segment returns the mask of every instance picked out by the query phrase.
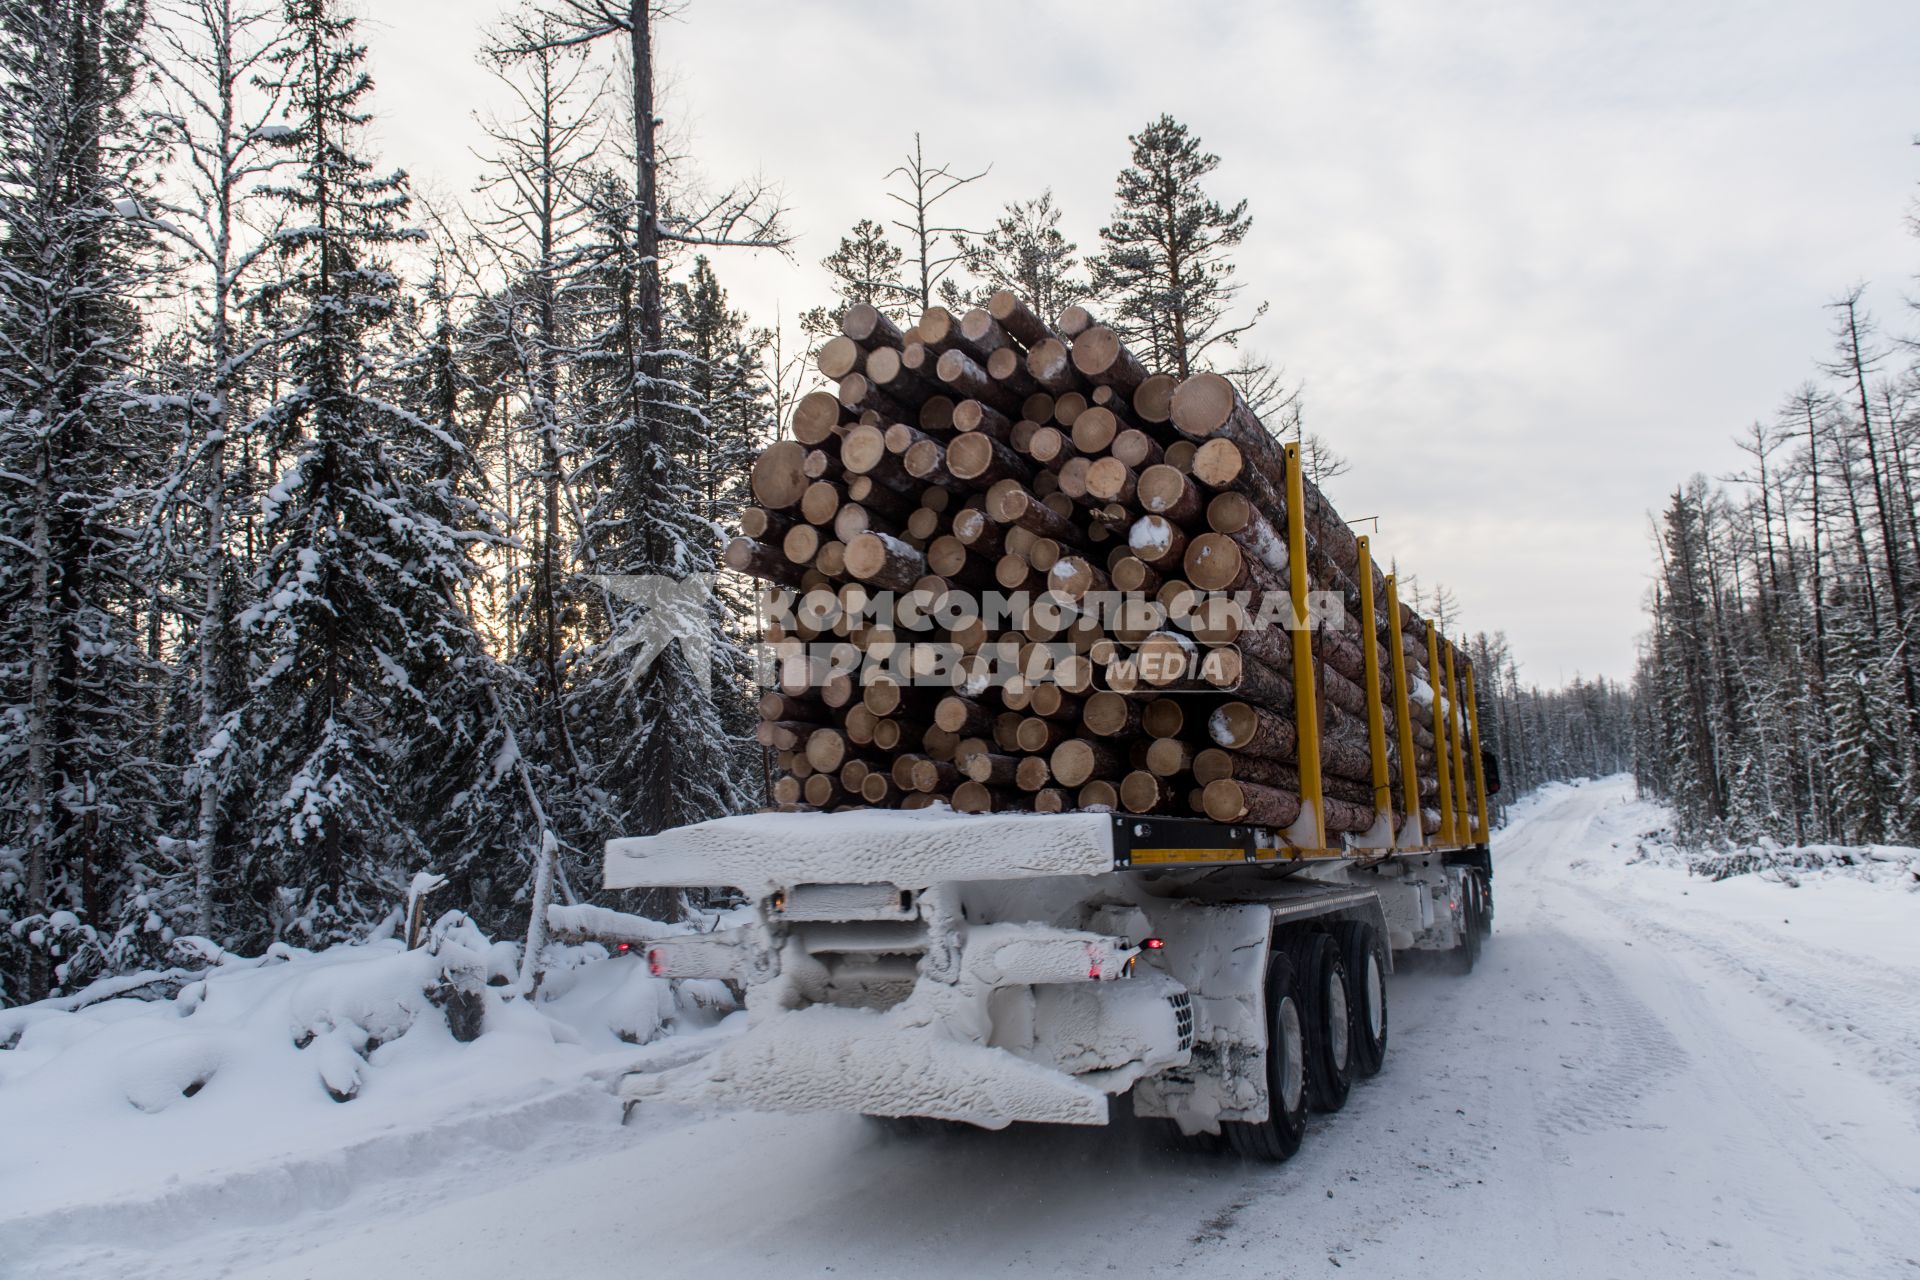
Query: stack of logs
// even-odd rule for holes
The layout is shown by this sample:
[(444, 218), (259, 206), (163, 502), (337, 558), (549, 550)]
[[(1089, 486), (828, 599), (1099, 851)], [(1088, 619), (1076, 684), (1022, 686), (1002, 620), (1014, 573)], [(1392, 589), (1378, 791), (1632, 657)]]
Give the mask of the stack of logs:
[[(1290, 827), (1301, 812), (1292, 633), (1273, 621), (1290, 606), (1286, 453), (1223, 376), (1154, 374), (1084, 307), (1070, 307), (1050, 325), (1006, 291), (963, 316), (935, 306), (905, 331), (872, 306), (850, 307), (815, 362), (837, 389), (804, 396), (792, 415), (790, 437), (767, 447), (751, 469), (753, 499), (724, 563), (773, 584), (788, 621), (770, 626), (770, 687), (761, 700), (760, 742), (770, 751), (770, 802), (778, 808), (921, 807), (940, 800), (966, 811), (1111, 809)], [(1377, 636), (1361, 635), (1361, 544), (1315, 486), (1301, 482), (1309, 585), (1344, 599), (1344, 624), (1310, 632), (1328, 840), (1375, 827), (1376, 795), (1363, 645), (1375, 645), (1392, 809), (1402, 811), (1401, 743), (1411, 742), (1424, 833), (1440, 828), (1435, 706), (1465, 686), (1465, 658), (1399, 605), (1411, 737), (1398, 732), (1386, 583), (1372, 570)], [(957, 601), (996, 591), (1047, 602), (1023, 619), (974, 615)], [(878, 622), (865, 608), (879, 592), (894, 592), (895, 616)], [(1431, 650), (1462, 679), (1428, 669)], [(1464, 786), (1451, 789), (1457, 812), (1467, 813)]]

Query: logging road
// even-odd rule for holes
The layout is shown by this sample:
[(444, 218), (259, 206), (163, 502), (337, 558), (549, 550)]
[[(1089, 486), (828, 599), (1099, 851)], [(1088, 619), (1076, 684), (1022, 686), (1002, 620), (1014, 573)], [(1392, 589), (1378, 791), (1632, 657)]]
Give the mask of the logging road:
[(1478, 971), (1464, 978), (1405, 967), (1392, 979), (1392, 1040), (1386, 1067), (1336, 1115), (1315, 1118), (1302, 1154), (1278, 1168), (1162, 1148), (1139, 1126), (894, 1138), (852, 1117), (658, 1114), (614, 1130), (601, 1103), (515, 1150), (487, 1149), (444, 1174), (342, 1188), (338, 1203), (278, 1223), (184, 1241), (163, 1255), (122, 1256), (132, 1275), (156, 1272), (257, 1277), (736, 1275), (938, 1276), (1115, 1274), (1521, 1276), (1920, 1276), (1920, 940), (1920, 896), (1886, 885), (1830, 881), (1797, 890), (1748, 878), (1715, 886), (1659, 865), (1628, 866), (1636, 835), (1661, 821), (1619, 778), (1538, 796), (1495, 839), (1498, 921)]

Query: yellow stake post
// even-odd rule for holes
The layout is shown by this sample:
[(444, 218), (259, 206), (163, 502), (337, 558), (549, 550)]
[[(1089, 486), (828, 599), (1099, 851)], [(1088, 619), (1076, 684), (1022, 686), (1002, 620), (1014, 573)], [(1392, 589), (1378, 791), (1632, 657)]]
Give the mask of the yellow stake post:
[(1466, 710), (1472, 742), (1471, 762), (1476, 808), (1477, 824), (1473, 833), (1474, 843), (1484, 844), (1488, 840), (1489, 828), (1483, 758), (1481, 752), (1481, 740), (1477, 720), (1477, 709), (1473, 668), (1470, 662), (1466, 669), (1464, 686)]
[(1374, 847), (1391, 849), (1395, 841), (1387, 748), (1381, 702), (1381, 685), (1378, 655), (1378, 635), (1369, 540), (1365, 535), (1357, 538), (1364, 686), (1367, 702), (1367, 716), (1376, 824), (1368, 836)]
[(1411, 710), (1400, 606), (1395, 575), (1388, 575), (1385, 580), (1390, 633), (1390, 661), (1393, 680), (1404, 813), (1413, 819), (1412, 840), (1404, 843), (1408, 848), (1424, 843), (1420, 822), (1420, 803)]
[(1451, 756), (1449, 763), (1454, 775), (1454, 801), (1458, 810), (1452, 826), (1452, 841), (1456, 844), (1467, 844), (1469, 837), (1467, 814), (1468, 802), (1464, 759), (1465, 753), (1462, 737), (1462, 719), (1456, 692), (1456, 680), (1454, 672), (1455, 648), (1449, 641), (1445, 646), (1443, 660), (1446, 670), (1446, 685)]
[(1308, 556), (1304, 514), (1304, 489), (1298, 443), (1284, 445), (1290, 588), (1294, 624), (1292, 646), (1298, 764), (1302, 813), (1287, 837), (1295, 846), (1319, 851), (1327, 848), (1324, 814), (1319, 729), (1310, 632), (1307, 628)]
[(1441, 676), (1437, 623), (1429, 619), (1426, 624), (1428, 643), (1428, 669), (1433, 698), (1433, 721), (1435, 767), (1438, 786), (1437, 804), (1440, 815), (1440, 827), (1434, 839), (1442, 845), (1454, 843), (1451, 789), (1451, 759), (1447, 731), (1447, 720)]

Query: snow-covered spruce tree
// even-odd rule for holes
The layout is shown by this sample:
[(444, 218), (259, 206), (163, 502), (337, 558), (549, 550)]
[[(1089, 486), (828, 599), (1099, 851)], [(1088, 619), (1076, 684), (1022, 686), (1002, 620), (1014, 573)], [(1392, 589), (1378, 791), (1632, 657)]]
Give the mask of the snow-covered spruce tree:
[[(444, 469), (465, 447), (429, 420), (391, 402), (378, 360), (402, 290), (390, 256), (419, 235), (405, 224), (409, 200), (404, 174), (378, 172), (360, 150), (369, 82), (352, 20), (328, 0), (287, 0), (288, 44), (275, 57), (276, 85), (286, 96), (294, 170), (273, 192), (288, 206), (287, 225), (275, 236), (279, 271), (259, 297), (285, 323), (285, 385), (262, 419), (287, 465), (263, 501), (259, 602), (242, 617), (256, 663), (243, 722), (250, 769), (262, 796), (242, 874), (249, 944), (277, 935), (322, 942), (342, 938), (391, 907), (411, 871), (431, 863), (410, 809), (424, 757), (447, 750), (450, 718), (470, 713), (484, 655), (461, 603), (475, 568), (468, 552), (483, 534), (459, 527), (455, 492)], [(468, 755), (447, 764), (482, 776), (493, 762)]]
[(1152, 351), (1151, 365), (1183, 378), (1206, 367), (1215, 348), (1232, 347), (1266, 310), (1262, 303), (1244, 323), (1229, 323), (1228, 311), (1238, 291), (1230, 252), (1243, 241), (1251, 225), (1245, 199), (1229, 208), (1208, 195), (1200, 184), (1218, 167), (1219, 157), (1207, 151), (1185, 125), (1164, 114), (1130, 138), (1132, 163), (1117, 175), (1113, 220), (1099, 232), (1106, 249), (1093, 261), (1094, 286), (1116, 311), (1112, 323), (1128, 338)]
[(150, 143), (128, 116), (138, 65), (142, 6), (105, 0), (47, 0), (0, 6), (0, 1000), (36, 997), (138, 959), (164, 928), (164, 868), (156, 852), (152, 805), (167, 784), (150, 752), (159, 683), (145, 652), (156, 595), (139, 551), (137, 499), (158, 467), (152, 415), (127, 387), (143, 345), (137, 304), (150, 293), (152, 260), (141, 213)]

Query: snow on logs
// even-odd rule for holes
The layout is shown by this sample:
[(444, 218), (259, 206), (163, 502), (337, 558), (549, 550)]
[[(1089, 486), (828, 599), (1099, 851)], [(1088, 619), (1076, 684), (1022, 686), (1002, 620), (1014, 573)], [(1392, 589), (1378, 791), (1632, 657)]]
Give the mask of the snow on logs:
[[(970, 811), (1121, 809), (1290, 828), (1302, 811), (1286, 452), (1225, 376), (1157, 373), (1090, 309), (1072, 305), (1051, 321), (1005, 289), (970, 311), (930, 307), (908, 328), (868, 304), (850, 307), (814, 361), (832, 387), (803, 396), (792, 409), (789, 437), (763, 449), (748, 475), (753, 502), (721, 557), (728, 568), (783, 588), (766, 644), (771, 663), (757, 740), (774, 755), (770, 799), (781, 807), (918, 807), (941, 800)], [(1317, 485), (1300, 482), (1307, 585), (1344, 603), (1344, 617), (1316, 618), (1310, 648), (1325, 825), (1332, 839), (1370, 829), (1376, 821), (1371, 713), (1378, 712), (1396, 815), (1403, 806), (1402, 763), (1410, 765), (1426, 831), (1436, 830), (1441, 748), (1464, 731), (1466, 660), (1402, 605), (1398, 654), (1409, 686), (1411, 762), (1402, 762), (1385, 579), (1372, 568), (1378, 634), (1360, 632), (1360, 544)], [(990, 607), (988, 591), (1025, 593), (1026, 612)], [(1381, 684), (1380, 706), (1369, 707), (1367, 645)], [(875, 615), (869, 606), (890, 592), (894, 611)]]

